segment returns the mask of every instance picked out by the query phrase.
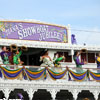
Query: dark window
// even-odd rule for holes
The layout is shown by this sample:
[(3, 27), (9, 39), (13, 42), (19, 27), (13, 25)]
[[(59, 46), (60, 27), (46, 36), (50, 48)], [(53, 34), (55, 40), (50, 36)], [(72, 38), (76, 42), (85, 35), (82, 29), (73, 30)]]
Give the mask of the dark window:
[(88, 53), (88, 63), (95, 63), (95, 53)]
[(65, 62), (72, 62), (72, 56), (67, 53), (69, 52), (64, 52), (65, 60)]
[(27, 56), (25, 55), (21, 55), (20, 59), (21, 57), (21, 61), (25, 62), (23, 64), (23, 65), (27, 65)]
[(87, 53), (81, 53), (81, 62), (87, 61)]

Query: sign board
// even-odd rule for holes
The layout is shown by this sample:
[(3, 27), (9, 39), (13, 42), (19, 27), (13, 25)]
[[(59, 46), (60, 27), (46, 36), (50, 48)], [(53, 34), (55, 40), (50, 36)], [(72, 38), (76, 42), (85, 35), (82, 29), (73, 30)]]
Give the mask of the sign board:
[(58, 42), (67, 43), (68, 41), (68, 35), (66, 27), (59, 26), (40, 23), (26, 22), (20, 22), (14, 21), (16, 22), (10, 21), (0, 21), (0, 38), (5, 39), (15, 39), (26, 40), (41, 41), (54, 42)]

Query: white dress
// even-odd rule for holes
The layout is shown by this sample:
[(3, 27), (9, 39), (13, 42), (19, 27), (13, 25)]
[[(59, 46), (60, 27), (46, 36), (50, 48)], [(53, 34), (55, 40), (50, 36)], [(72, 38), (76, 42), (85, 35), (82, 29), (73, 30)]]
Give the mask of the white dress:
[[(53, 67), (54, 66), (52, 61), (49, 61), (51, 60), (47, 57), (46, 56), (43, 60), (42, 58), (43, 64), (42, 62), (41, 66), (48, 66)], [(41, 61), (41, 58), (40, 59)]]

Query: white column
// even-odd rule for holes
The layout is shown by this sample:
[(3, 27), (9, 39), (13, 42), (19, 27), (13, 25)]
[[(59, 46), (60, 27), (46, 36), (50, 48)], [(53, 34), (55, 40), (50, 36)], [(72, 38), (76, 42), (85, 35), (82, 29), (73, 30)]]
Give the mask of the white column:
[(53, 89), (51, 90), (46, 90), (49, 91), (51, 93), (52, 99), (52, 100), (56, 100), (56, 98), (57, 90)]
[(33, 100), (32, 99), (35, 91), (38, 91), (31, 88), (29, 89), (25, 89), (25, 92), (26, 90), (29, 96), (29, 100)]
[(71, 91), (73, 95), (74, 99), (75, 100), (77, 100), (79, 91), (75, 89)]
[(95, 90), (91, 93), (93, 93), (95, 100), (98, 100), (99, 91)]
[(74, 62), (74, 57), (73, 59), (74, 51), (75, 50), (71, 49), (72, 61), (73, 64)]
[(6, 99), (8, 100), (10, 92), (13, 90), (7, 88), (2, 90), (4, 94)]
[(29, 89), (28, 96), (29, 94), (29, 99), (32, 100), (33, 96), (33, 94), (32, 89)]

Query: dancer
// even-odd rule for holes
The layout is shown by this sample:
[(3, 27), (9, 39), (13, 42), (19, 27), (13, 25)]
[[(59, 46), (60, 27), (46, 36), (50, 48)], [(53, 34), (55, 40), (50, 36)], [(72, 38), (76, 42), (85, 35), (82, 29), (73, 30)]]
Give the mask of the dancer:
[(59, 56), (57, 52), (56, 54), (55, 52), (53, 60), (55, 67), (61, 67), (60, 61), (64, 59), (66, 58), (62, 55), (60, 56), (62, 57), (57, 57)]
[(24, 62), (20, 60), (20, 57), (22, 53), (21, 49), (20, 51), (17, 50), (14, 55), (13, 58), (13, 63), (16, 65), (22, 65)]
[(48, 51), (45, 51), (43, 56), (40, 57), (40, 61), (42, 61), (44, 62), (40, 65), (43, 66), (48, 66), (53, 67), (53, 63), (49, 55), (48, 56)]
[[(14, 65), (22, 65), (24, 62), (20, 60), (20, 57), (22, 53), (21, 49), (20, 51), (17, 50), (14, 55), (13, 57), (13, 61)], [(21, 73), (18, 78), (20, 80), (24, 79), (23, 78), (23, 75)], [(16, 66), (16, 68), (17, 68), (17, 67)]]
[(2, 48), (2, 52), (0, 54), (3, 61), (3, 64), (9, 64), (9, 58), (10, 54), (7, 49), (6, 46), (3, 46)]
[(86, 60), (85, 62), (80, 62), (79, 57), (80, 53), (81, 55), (81, 50), (80, 52), (76, 51), (74, 54), (74, 60), (76, 64), (76, 67), (79, 68), (81, 68), (76, 70), (78, 73), (82, 73), (83, 72), (82, 65), (87, 64)]
[(13, 65), (13, 53), (10, 48), (7, 48), (7, 49), (9, 56), (8, 55), (9, 60), (9, 64), (12, 65)]

